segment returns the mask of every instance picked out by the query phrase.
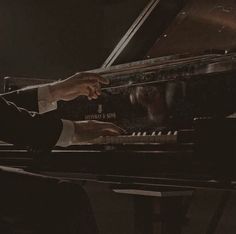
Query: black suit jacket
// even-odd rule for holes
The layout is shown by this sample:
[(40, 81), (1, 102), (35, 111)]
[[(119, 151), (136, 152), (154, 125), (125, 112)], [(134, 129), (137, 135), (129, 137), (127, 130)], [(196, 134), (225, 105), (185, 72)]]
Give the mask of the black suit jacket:
[(36, 149), (49, 149), (55, 145), (61, 133), (62, 129), (62, 121), (58, 118), (48, 113), (44, 114), (40, 114), (36, 113), (38, 110), (38, 104), (37, 89), (33, 89), (29, 90), (22, 90), (0, 95), (0, 140), (17, 145), (26, 146)]

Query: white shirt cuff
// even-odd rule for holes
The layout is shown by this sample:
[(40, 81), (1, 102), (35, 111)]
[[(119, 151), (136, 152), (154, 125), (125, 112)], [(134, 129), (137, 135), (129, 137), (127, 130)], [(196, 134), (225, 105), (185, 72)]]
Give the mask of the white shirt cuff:
[(75, 127), (73, 121), (68, 120), (64, 120), (63, 118), (62, 122), (63, 124), (63, 128), (61, 134), (57, 143), (56, 146), (66, 147), (70, 145), (72, 145), (73, 140), (75, 132)]
[(52, 99), (48, 84), (44, 86), (38, 87), (38, 105), (39, 113), (41, 114), (47, 112), (52, 111), (56, 109), (57, 109), (57, 102), (53, 102), (49, 101), (52, 100)]

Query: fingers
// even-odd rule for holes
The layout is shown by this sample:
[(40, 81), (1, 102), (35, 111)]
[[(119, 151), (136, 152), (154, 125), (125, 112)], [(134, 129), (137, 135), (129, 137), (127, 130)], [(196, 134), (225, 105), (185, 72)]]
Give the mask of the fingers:
[(116, 136), (120, 135), (120, 133), (116, 131), (109, 129), (103, 129), (101, 132), (101, 136)]
[(124, 134), (127, 132), (125, 130), (120, 127), (116, 125), (111, 123), (111, 125), (112, 129), (118, 132), (120, 133), (118, 134)]
[(106, 78), (94, 73), (81, 73), (83, 78), (88, 80), (88, 81), (101, 83), (102, 84), (109, 84), (109, 80)]
[(120, 134), (125, 134), (126, 132), (125, 130), (118, 126), (110, 122), (105, 122), (93, 120), (90, 120), (89, 123), (91, 128), (94, 129), (101, 130), (106, 129), (106, 130), (108, 129), (112, 131), (118, 132)]
[(108, 129), (112, 131), (116, 132), (120, 134), (124, 134), (127, 132), (125, 130), (118, 126), (112, 123), (108, 122), (104, 122), (102, 123), (104, 128), (104, 129)]
[(67, 98), (70, 94), (71, 99), (68, 100), (70, 100), (75, 98), (79, 96), (87, 96), (89, 100), (96, 99), (101, 95), (101, 85), (104, 84), (109, 84), (109, 80), (99, 75), (98, 74), (85, 72), (86, 73), (77, 73), (60, 83), (64, 84), (64, 88), (61, 93), (63, 94), (61, 99), (66, 99), (63, 97), (67, 96)]
[(100, 97), (101, 93), (101, 85), (98, 83), (93, 83), (95, 84), (91, 84), (87, 86), (88, 94), (88, 96), (87, 94), (89, 100), (93, 99), (97, 99), (99, 95)]
[(109, 84), (109, 80), (106, 78), (101, 76), (97, 76), (97, 81), (102, 84), (106, 84), (105, 85)]
[(94, 120), (90, 120), (88, 121), (78, 121), (74, 122), (75, 128), (75, 135), (73, 141), (73, 143), (80, 142), (90, 142), (97, 139), (102, 136), (118, 136), (125, 132), (122, 128), (119, 127), (112, 123), (107, 122), (103, 122)]
[(89, 100), (96, 99), (98, 98), (98, 95), (100, 95), (97, 91), (97, 89), (93, 86), (89, 86), (87, 87), (88, 91), (88, 95), (87, 96)]
[(101, 87), (100, 83), (96, 83), (92, 86), (95, 88), (95, 91), (98, 96), (101, 95)]

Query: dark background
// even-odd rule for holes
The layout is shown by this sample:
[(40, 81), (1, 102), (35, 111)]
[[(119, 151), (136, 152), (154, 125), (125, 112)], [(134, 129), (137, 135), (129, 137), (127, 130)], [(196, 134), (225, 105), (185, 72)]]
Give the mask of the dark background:
[(40, 0), (0, 0), (0, 77), (9, 76), (13, 76), (47, 78), (55, 79), (64, 77), (79, 71), (100, 67), (121, 37), (127, 30), (146, 4), (148, 0), (127, 0), (123, 1), (107, 0), (88, 0), (84, 1), (72, 0), (63, 1), (53, 0), (48, 1)]

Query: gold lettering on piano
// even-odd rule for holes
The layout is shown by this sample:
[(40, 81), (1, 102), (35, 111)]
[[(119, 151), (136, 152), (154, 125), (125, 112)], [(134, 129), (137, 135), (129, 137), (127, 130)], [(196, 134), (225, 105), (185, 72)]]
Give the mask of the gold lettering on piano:
[(108, 113), (106, 114), (107, 118), (108, 119), (116, 119), (116, 113)]
[(85, 115), (85, 120), (109, 120), (116, 119), (116, 117), (117, 117), (115, 112), (111, 113), (109, 113), (95, 114)]

